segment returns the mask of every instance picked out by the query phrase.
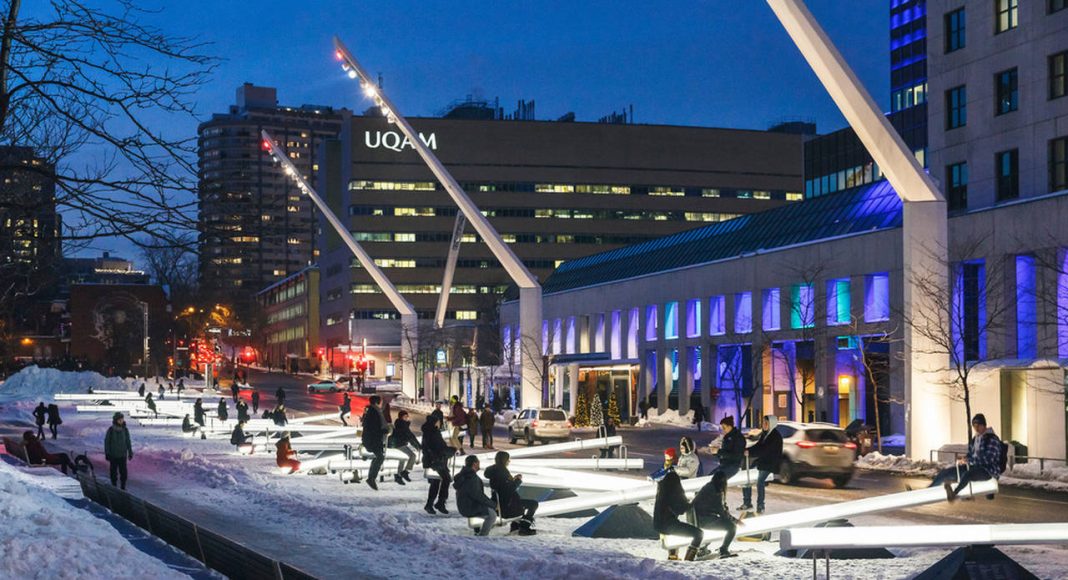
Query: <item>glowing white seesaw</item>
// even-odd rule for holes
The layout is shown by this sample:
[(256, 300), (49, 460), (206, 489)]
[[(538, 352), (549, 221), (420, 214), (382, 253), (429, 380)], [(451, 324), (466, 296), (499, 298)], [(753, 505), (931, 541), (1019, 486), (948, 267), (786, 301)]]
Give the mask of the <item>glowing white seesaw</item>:
[(539, 467), (567, 469), (620, 470), (635, 470), (645, 468), (644, 461), (640, 458), (525, 458), (521, 457), (510, 461), (510, 468), (514, 470), (522, 468), (535, 468)]
[[(605, 438), (587, 439), (580, 439), (563, 443), (526, 447), (508, 450), (511, 459), (526, 458), (565, 452), (609, 447), (622, 445), (622, 436), (614, 436)], [(481, 464), (486, 465), (492, 463), (497, 451), (477, 454)]]
[(91, 394), (84, 393), (70, 394), (57, 394), (53, 397), (55, 401), (95, 401), (116, 399), (119, 400), (143, 400), (143, 396), (139, 395), (136, 391), (116, 393), (102, 393), (98, 391)]
[(541, 467), (530, 467), (518, 465), (514, 462), (509, 465), (510, 471), (515, 474), (522, 474), (524, 485), (549, 488), (566, 488), (578, 492), (607, 492), (646, 486), (649, 482), (643, 479), (621, 477), (596, 473), (580, 472), (574, 472), (560, 469)]
[[(756, 535), (789, 528), (812, 525), (832, 520), (887, 511), (903, 509), (947, 501), (946, 491), (942, 486), (933, 487), (807, 508), (769, 515), (762, 515), (744, 520), (737, 528), (736, 536)], [(994, 494), (998, 492), (998, 485), (996, 479), (972, 483), (957, 496), (966, 497)], [(689, 545), (690, 539), (677, 536), (667, 536), (662, 541), (663, 546), (669, 550)], [(705, 530), (704, 544), (722, 541), (724, 534), (722, 530)], [(849, 528), (855, 533), (856, 528)]]
[(1032, 524), (874, 526), (839, 528), (789, 528), (780, 533), (780, 549), (786, 550), (885, 547), (952, 547), (964, 545), (1011, 545), (1068, 543), (1068, 523), (1040, 523)]

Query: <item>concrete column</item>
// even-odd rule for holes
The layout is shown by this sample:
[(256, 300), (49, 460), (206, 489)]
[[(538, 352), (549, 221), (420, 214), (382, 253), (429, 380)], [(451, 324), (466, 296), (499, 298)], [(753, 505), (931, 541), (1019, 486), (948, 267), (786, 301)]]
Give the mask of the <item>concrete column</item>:
[(706, 341), (702, 346), (701, 372), (702, 378), (702, 386), (701, 399), (706, 409), (710, 409), (714, 403), (711, 397), (711, 393), (718, 385), (718, 348), (714, 343)]
[(692, 346), (688, 346), (684, 341), (680, 340), (679, 343), (679, 410), (680, 414), (684, 414), (690, 410), (690, 398), (694, 389), (694, 381), (695, 374), (693, 370), (693, 359), (690, 352)]
[(580, 353), (588, 353), (592, 352), (591, 344), (592, 344), (590, 315), (581, 315), (576, 317), (576, 336), (578, 344), (576, 346), (575, 352)]
[(401, 347), (402, 377), (402, 392), (409, 397), (415, 398), (417, 388), (415, 359), (419, 351), (418, 344), (418, 320), (416, 314), (401, 314)]
[(533, 288), (520, 288), (520, 356), (521, 388), (522, 406), (541, 406), (543, 389), (542, 364), (542, 296), (540, 287)]
[(569, 393), (569, 411), (570, 415), (575, 415), (575, 410), (579, 383), (578, 379), (579, 375), (579, 365), (576, 363), (569, 365), (567, 369), (567, 386)]
[(658, 378), (657, 395), (657, 407), (661, 413), (667, 410), (668, 406), (668, 394), (671, 388), (674, 366), (671, 355), (671, 348), (665, 343), (661, 341), (661, 346), (658, 352), (659, 356), (661, 373)]

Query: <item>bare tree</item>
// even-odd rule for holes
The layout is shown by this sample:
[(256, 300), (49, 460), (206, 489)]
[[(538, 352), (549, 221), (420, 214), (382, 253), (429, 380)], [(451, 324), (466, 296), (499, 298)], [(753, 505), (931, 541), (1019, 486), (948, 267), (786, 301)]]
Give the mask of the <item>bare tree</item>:
[(150, 238), (142, 239), (141, 256), (147, 272), (156, 283), (164, 287), (169, 291), (171, 302), (183, 306), (187, 304), (192, 305), (195, 298), (197, 277), (197, 256), (190, 250), (195, 244), (195, 236), (190, 232), (178, 232), (174, 238), (175, 244)]

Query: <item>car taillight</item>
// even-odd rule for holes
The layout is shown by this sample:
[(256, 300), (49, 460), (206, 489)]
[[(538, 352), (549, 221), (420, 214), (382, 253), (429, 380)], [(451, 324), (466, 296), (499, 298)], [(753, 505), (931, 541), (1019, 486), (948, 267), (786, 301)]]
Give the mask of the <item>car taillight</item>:
[(844, 448), (845, 447), (849, 449), (856, 449), (857, 447), (858, 446), (854, 443), (852, 442), (848, 442), (844, 444)]
[(802, 440), (795, 443), (799, 448), (807, 449), (815, 447), (817, 443), (805, 440)]
[(571, 429), (572, 427), (572, 425), (570, 421), (565, 422), (566, 428)]
[(536, 420), (534, 420), (531, 424), (532, 427), (538, 427), (538, 421)]

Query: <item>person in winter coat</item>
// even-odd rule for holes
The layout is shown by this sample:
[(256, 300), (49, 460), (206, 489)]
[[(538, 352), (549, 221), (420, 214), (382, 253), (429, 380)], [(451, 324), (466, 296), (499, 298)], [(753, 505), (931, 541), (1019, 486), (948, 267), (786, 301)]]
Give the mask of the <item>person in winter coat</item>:
[(466, 413), (458, 397), (454, 395), (451, 400), (451, 409), (450, 423), (452, 427), (450, 434), (450, 444), (459, 451), (459, 455), (465, 455), (461, 430), (466, 429), (467, 421)]
[(240, 446), (248, 444), (251, 440), (253, 436), (245, 434), (243, 428), (244, 424), (243, 422), (239, 422), (234, 428), (230, 440), (231, 445)]
[(474, 449), (475, 445), (475, 437), (476, 437), (479, 425), (479, 416), (475, 409), (471, 408), (466, 411), (467, 419), (467, 428), (470, 448)]
[(339, 407), (339, 417), (343, 425), (347, 426), (346, 416), (348, 416), (351, 412), (351, 401), (348, 392), (344, 392), (343, 395), (342, 401)]
[(465, 461), (465, 466), (456, 477), (453, 486), (456, 490), (456, 498), (457, 508), (461, 515), (468, 517), (483, 517), (483, 523), (478, 535), (483, 537), (489, 535), (497, 519), (496, 504), (493, 500), (485, 495), (484, 486), (481, 479), (478, 475), (480, 464), (477, 455), (470, 455)]
[(494, 464), (485, 470), (485, 474), (496, 497), (501, 517), (506, 518), (522, 517), (520, 521), (511, 523), (511, 531), (518, 531), (521, 536), (533, 535), (537, 532), (533, 531), (534, 515), (539, 505), (537, 501), (521, 499), (518, 490), (522, 482), (522, 474), (513, 476), (508, 469), (510, 455), (504, 451), (500, 451), (495, 455)]
[[(762, 431), (758, 440), (755, 444), (745, 451), (745, 455), (750, 458), (750, 465), (755, 467), (759, 471), (756, 479), (757, 495), (756, 510), (758, 514), (765, 512), (765, 491), (767, 478), (777, 472), (782, 459), (783, 447), (783, 440), (781, 434), (776, 430), (777, 418), (773, 415), (768, 415), (763, 418)], [(743, 491), (743, 504), (739, 509), (743, 511), (754, 509), (751, 502), (752, 491), (750, 486), (744, 486)]]
[(40, 440), (44, 438), (44, 426), (47, 413), (47, 408), (43, 402), (39, 402), (39, 405), (34, 409), (33, 414), (37, 428), (37, 436)]
[(648, 420), (648, 416), (649, 404), (647, 400), (641, 399), (638, 405), (640, 414), (640, 418), (644, 420)]
[[(605, 419), (605, 423), (598, 428), (598, 437), (602, 438), (613, 437), (617, 435), (615, 420), (609, 417)], [(600, 458), (613, 458), (616, 446), (609, 446), (600, 449)]]
[(705, 413), (704, 408), (700, 401), (699, 397), (694, 397), (691, 403), (691, 406), (694, 410), (694, 415), (693, 422), (697, 427), (699, 433), (702, 429), (702, 425), (705, 420)]
[(165, 389), (163, 385), (161, 383), (158, 388), (158, 396), (159, 400), (164, 400), (165, 393)]
[(495, 422), (495, 418), (489, 405), (486, 405), (479, 417), (479, 422), (482, 439), (482, 445), (484, 449), (494, 449), (493, 436), (493, 430)]
[(238, 422), (245, 423), (249, 421), (250, 417), (248, 409), (248, 404), (243, 401), (244, 400), (239, 399), (236, 404), (236, 409)]
[(285, 427), (288, 423), (288, 419), (286, 409), (283, 404), (278, 404), (272, 412), (271, 417), (275, 425)]
[(143, 398), (145, 395), (145, 384), (141, 383), (138, 389), (138, 395)]
[[(725, 537), (719, 549), (719, 558), (730, 557), (729, 547), (734, 537), (739, 520), (731, 515), (726, 505), (727, 476), (722, 472), (718, 471), (712, 475), (712, 480), (701, 488), (696, 495), (693, 502), (693, 509), (697, 524), (702, 530), (716, 529), (725, 530)], [(708, 553), (703, 548), (702, 552)], [(700, 556), (706, 555), (699, 552)]]
[(284, 388), (280, 386), (275, 393), (275, 397), (278, 404), (284, 404), (286, 395)]
[(30, 465), (37, 465), (41, 464), (50, 465), (56, 465), (60, 466), (62, 473), (67, 474), (69, 469), (73, 472), (76, 470), (69, 456), (64, 453), (49, 453), (41, 441), (36, 437), (32, 431), (25, 431), (22, 442), (27, 454)]
[(49, 430), (52, 435), (52, 439), (56, 439), (58, 435), (58, 426), (62, 424), (62, 421), (58, 405), (54, 404), (48, 404), (47, 411), (47, 417), (46, 421), (49, 427)]
[(193, 423), (191, 419), (189, 414), (186, 414), (183, 419), (182, 426), (182, 432), (190, 434), (191, 436), (195, 436), (197, 429), (198, 431), (199, 426)]
[(392, 433), (389, 437), (389, 447), (397, 449), (407, 455), (407, 461), (402, 463), (398, 473), (393, 477), (397, 483), (403, 485), (405, 481), (411, 482), (410, 470), (414, 467), (418, 451), (421, 447), (416, 437), (412, 432), (410, 426), (409, 413), (405, 410), (401, 410), (394, 424)]
[(154, 399), (153, 401), (152, 393), (148, 393), (145, 397), (144, 401), (150, 411), (154, 413), (155, 417), (158, 418), (158, 412)]
[(728, 480), (740, 471), (744, 456), (746, 442), (740, 431), (734, 425), (734, 420), (732, 416), (725, 416), (720, 423), (721, 429), (724, 433), (720, 448), (716, 454), (720, 464), (715, 471), (723, 471)]
[(703, 475), (703, 468), (697, 453), (696, 446), (691, 438), (685, 436), (680, 439), (679, 450), (680, 454), (676, 471), (681, 479), (689, 479)]
[(427, 502), (424, 509), (428, 513), (432, 515), (437, 511), (443, 514), (449, 514), (446, 508), (449, 486), (452, 480), (447, 461), (455, 455), (456, 450), (446, 444), (441, 434), (442, 424), (441, 419), (431, 413), (422, 427), (422, 444), (423, 456), (422, 463), (430, 482)]
[[(941, 485), (946, 489), (948, 501), (955, 501), (958, 494), (973, 481), (983, 481), (991, 479), (999, 479), (1002, 471), (1001, 467), (1002, 443), (992, 429), (987, 426), (985, 415), (980, 413), (973, 416), (972, 425), (975, 435), (969, 445), (966, 457), (957, 461), (957, 465), (940, 471), (933, 480), (930, 487)], [(951, 480), (957, 479), (959, 473), (958, 484), (954, 487)]]
[(228, 418), (228, 411), (227, 406), (224, 399), (220, 398), (218, 405), (217, 412), (218, 419), (221, 421), (226, 421)]
[(177, 385), (176, 390), (179, 396), (180, 396), (183, 391), (185, 390), (184, 383), (184, 378), (180, 378)]
[(253, 414), (258, 414), (258, 410), (260, 402), (260, 396), (259, 392), (254, 390), (251, 395), (251, 399), (253, 410)]
[(120, 484), (121, 489), (125, 490), (128, 477), (127, 461), (133, 458), (131, 438), (122, 413), (118, 412), (113, 415), (113, 422), (106, 432), (104, 443), (104, 451), (110, 467), (110, 479), (113, 486)]
[(194, 403), (194, 420), (202, 429), (206, 423), (202, 400), (201, 398), (197, 398)]
[(231, 386), (231, 393), (233, 401), (237, 403), (239, 396), (239, 388), (238, 383), (235, 379)]
[(432, 417), (436, 417), (440, 425), (444, 425), (445, 421), (444, 413), (442, 411), (442, 406), (443, 402), (439, 400), (434, 403), (435, 408), (428, 416), (428, 420)]
[(289, 469), (288, 473), (293, 473), (299, 471), (301, 463), (295, 459), (296, 453), (291, 446), (289, 433), (285, 432), (276, 444), (276, 463), (280, 469)]
[[(362, 443), (365, 449), (374, 454), (368, 473), (367, 484), (374, 490), (378, 490), (377, 483), (378, 475), (385, 458), (385, 439), (393, 427), (386, 420), (381, 409), (381, 397), (377, 395), (372, 395), (361, 420), (362, 430)], [(404, 485), (403, 479), (398, 478), (397, 483)]]
[[(657, 482), (657, 491), (654, 506), (653, 522), (654, 528), (659, 534), (682, 536), (691, 538), (691, 543), (685, 556), (685, 560), (694, 560), (703, 540), (702, 529), (678, 520), (678, 516), (685, 514), (691, 507), (674, 466), (677, 454), (675, 448), (667, 448), (664, 453), (664, 468), (653, 474), (652, 479)], [(677, 549), (669, 551), (669, 560), (678, 560)]]

